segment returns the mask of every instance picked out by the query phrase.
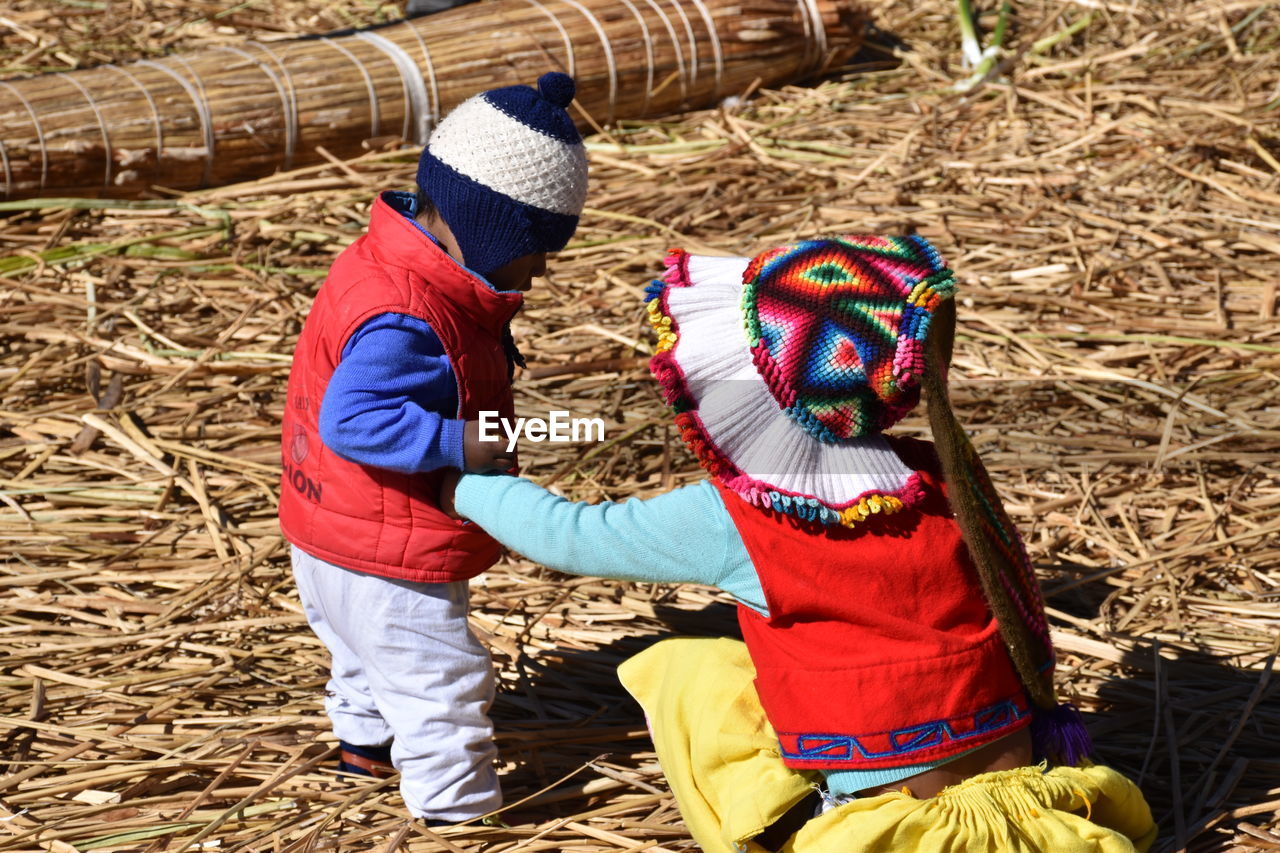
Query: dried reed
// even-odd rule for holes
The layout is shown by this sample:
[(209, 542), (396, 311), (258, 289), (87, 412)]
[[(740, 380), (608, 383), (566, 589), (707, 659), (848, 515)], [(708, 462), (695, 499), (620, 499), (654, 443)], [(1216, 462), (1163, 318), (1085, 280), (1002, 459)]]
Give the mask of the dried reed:
[[(1280, 155), (1274, 120), (1280, 81), (1280, 10), (1266, 3), (1021, 4), (1008, 29), (1002, 75), (961, 96), (950, 2), (892, 0), (872, 9), (882, 35), (854, 69), (813, 89), (764, 90), (744, 106), (620, 129), (592, 140), (593, 195), (581, 229), (515, 323), (533, 368), (517, 382), (524, 415), (561, 407), (609, 422), (606, 444), (526, 446), (530, 474), (576, 498), (644, 496), (698, 478), (641, 366), (648, 344), (638, 297), (669, 245), (740, 254), (813, 232), (915, 230), (935, 241), (962, 278), (961, 330), (953, 382), (956, 404), (1024, 532), (1047, 587), (1065, 692), (1084, 708), (1105, 760), (1141, 781), (1163, 827), (1158, 851), (1252, 851), (1280, 846), (1275, 657), (1280, 616), (1280, 328), (1275, 320), (1280, 261)], [(328, 658), (302, 621), (274, 520), (278, 419), (292, 341), (329, 261), (360, 232), (376, 189), (410, 184), (412, 157), (380, 152), (162, 202), (8, 202), (0, 234), (0, 532), (9, 555), (0, 570), (0, 850), (229, 851), (595, 851), (692, 850), (650, 748), (641, 716), (613, 679), (615, 664), (665, 633), (732, 633), (732, 609), (712, 591), (563, 579), (514, 557), (476, 582), (474, 625), (492, 650), (502, 683), (495, 711), (509, 809), (505, 825), (427, 829), (407, 823), (393, 783), (338, 783), (319, 697)], [(50, 16), (40, 44), (67, 44), (67, 29)], [(156, 7), (173, 22), (190, 11)]]

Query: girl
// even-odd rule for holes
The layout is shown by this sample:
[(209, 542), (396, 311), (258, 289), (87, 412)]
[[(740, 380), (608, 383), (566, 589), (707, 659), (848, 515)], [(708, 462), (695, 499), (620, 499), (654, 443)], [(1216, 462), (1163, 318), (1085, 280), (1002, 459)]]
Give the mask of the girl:
[[(712, 478), (651, 499), (593, 506), (567, 502), (518, 477), (462, 475), (454, 496), (456, 511), (533, 560), (562, 571), (632, 580), (710, 583), (735, 596), (744, 640), (671, 638), (623, 664), (620, 678), (647, 713), (660, 761), (691, 833), (705, 851), (1045, 851), (1145, 851), (1156, 831), (1138, 788), (1119, 774), (1088, 761), (1089, 743), (1078, 712), (1055, 701), (1053, 658), (1040, 590), (1020, 540), (948, 402), (945, 384), (955, 325), (954, 277), (924, 238), (816, 239), (767, 251), (752, 259), (698, 257), (674, 251), (664, 278), (649, 290), (648, 314), (659, 335), (652, 367), (685, 440)], [(916, 405), (925, 392), (933, 444), (882, 434)]]

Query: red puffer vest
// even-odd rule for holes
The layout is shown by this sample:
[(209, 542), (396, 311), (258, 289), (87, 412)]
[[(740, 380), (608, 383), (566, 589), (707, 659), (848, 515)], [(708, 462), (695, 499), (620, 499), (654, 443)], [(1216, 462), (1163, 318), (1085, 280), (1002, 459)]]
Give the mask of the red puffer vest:
[(319, 408), (329, 381), (351, 334), (370, 317), (392, 311), (425, 320), (443, 343), (458, 383), (458, 418), (475, 419), (484, 410), (515, 416), (502, 331), (522, 302), (521, 293), (496, 291), (459, 265), (410, 221), (379, 197), (372, 209), (368, 231), (339, 255), (317, 295), (295, 350), (282, 426), (283, 477), (279, 516), (285, 538), (313, 556), (348, 568), (391, 578), (422, 582), (467, 580), (494, 564), (501, 546), (477, 526), (450, 518), (437, 507), (441, 471), (407, 475), (349, 462), (325, 447), (318, 431)]
[(756, 685), (763, 707), (780, 740), (784, 762), (794, 768), (867, 770), (943, 760), (1011, 733), (1031, 722), (1029, 705), (981, 591), (977, 573), (948, 504), (929, 444), (897, 439), (893, 447), (909, 466), (921, 471), (926, 497), (916, 508), (869, 520), (855, 529), (822, 528), (752, 506), (722, 486), (720, 492), (761, 581), (770, 616), (739, 606), (739, 621), (757, 672)]

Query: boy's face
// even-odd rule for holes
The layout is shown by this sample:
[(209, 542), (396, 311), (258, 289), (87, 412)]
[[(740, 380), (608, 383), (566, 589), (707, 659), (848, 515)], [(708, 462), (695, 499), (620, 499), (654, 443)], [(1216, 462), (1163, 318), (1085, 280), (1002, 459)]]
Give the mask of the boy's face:
[[(531, 289), (533, 278), (546, 274), (546, 253), (534, 253), (517, 258), (485, 277), (497, 290), (526, 292)], [(462, 252), (452, 232), (442, 218), (433, 211), (416, 217), (419, 223), (436, 237), (449, 255), (461, 264), (464, 263)]]
[(546, 274), (546, 253), (534, 253), (517, 258), (486, 276), (497, 290), (526, 292), (531, 289), (533, 278)]

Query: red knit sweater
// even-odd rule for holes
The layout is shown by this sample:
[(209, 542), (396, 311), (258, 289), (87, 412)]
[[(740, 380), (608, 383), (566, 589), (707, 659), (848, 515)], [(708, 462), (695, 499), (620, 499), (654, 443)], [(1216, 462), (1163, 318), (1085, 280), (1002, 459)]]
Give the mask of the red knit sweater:
[(980, 589), (977, 574), (947, 502), (930, 445), (899, 438), (894, 450), (921, 473), (927, 496), (919, 506), (887, 517), (874, 517), (852, 529), (809, 524), (750, 505), (722, 486), (723, 499), (760, 577), (770, 616), (740, 606), (740, 623), (757, 671), (756, 684), (764, 710), (779, 736), (784, 760), (791, 767), (860, 770), (943, 760), (1006, 735), (1030, 723), (1029, 706)]

